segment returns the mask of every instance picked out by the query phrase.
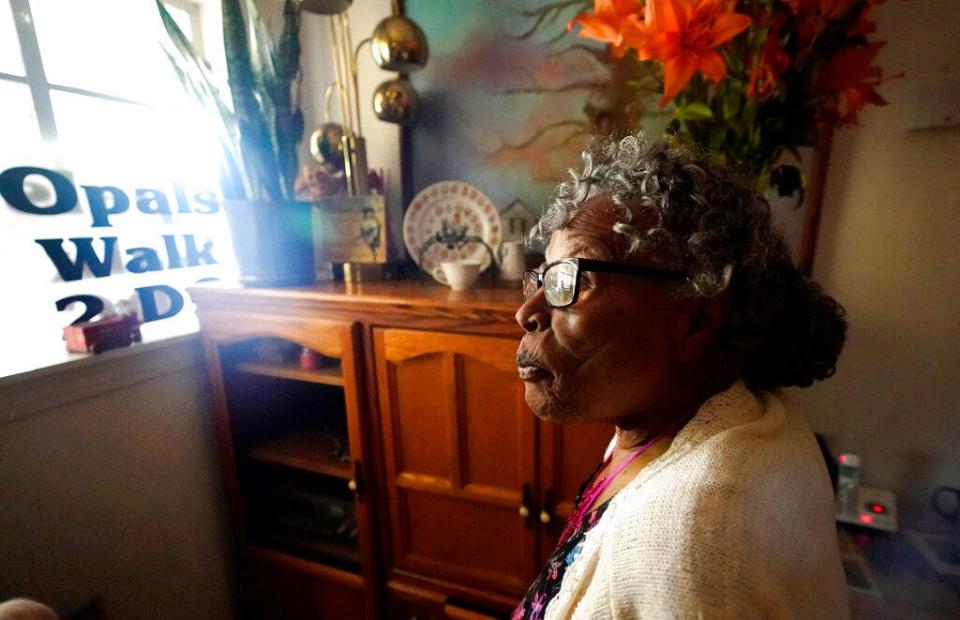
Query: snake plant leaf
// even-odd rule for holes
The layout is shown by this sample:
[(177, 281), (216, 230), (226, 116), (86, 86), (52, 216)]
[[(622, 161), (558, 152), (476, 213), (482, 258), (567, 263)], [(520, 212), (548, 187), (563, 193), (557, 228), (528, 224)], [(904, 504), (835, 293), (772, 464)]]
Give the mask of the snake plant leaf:
[(261, 102), (256, 93), (256, 77), (253, 71), (245, 21), (238, 0), (222, 0), (222, 10), (225, 48), (229, 82), (240, 135), (240, 149), (243, 157), (244, 167), (252, 189), (252, 195), (248, 198), (281, 202), (286, 198), (279, 176), (279, 171), (268, 126), (264, 118)]
[(299, 66), (301, 48), (299, 39), (300, 13), (294, 0), (286, 0), (283, 10), (283, 25), (278, 42), (274, 45), (253, 0), (245, 0), (244, 7), (250, 27), (249, 32), (250, 40), (251, 64), (256, 81), (256, 91), (274, 150), (283, 191), (289, 196), (294, 196), (294, 181), (298, 172), (297, 148), (303, 132), (302, 114), (299, 109), (299, 97), (293, 95), (293, 90), (298, 88)]
[[(272, 91), (276, 82), (276, 74), (271, 47), (271, 39), (265, 24), (259, 14), (254, 0), (244, 0), (243, 7), (247, 18), (249, 42), (250, 63), (255, 83), (255, 95), (261, 107), (261, 115), (270, 138), (271, 150), (277, 160), (279, 142), (275, 130), (275, 123), (276, 111), (272, 95)], [(286, 192), (286, 188), (281, 179), (281, 189)]]
[(288, 192), (293, 193), (293, 184), (298, 172), (297, 148), (304, 129), (303, 117), (299, 104), (299, 62), (301, 51), (299, 36), (300, 24), (300, 12), (293, 0), (285, 0), (284, 9), (284, 24), (274, 56), (275, 82), (271, 91), (275, 112), (275, 130), (278, 165)]
[(168, 38), (161, 45), (181, 85), (201, 106), (216, 133), (221, 152), (220, 165), (220, 183), (224, 198), (237, 199), (249, 194), (236, 145), (237, 139), (232, 113), (224, 102), (206, 65), (160, 0), (155, 0), (156, 5)]

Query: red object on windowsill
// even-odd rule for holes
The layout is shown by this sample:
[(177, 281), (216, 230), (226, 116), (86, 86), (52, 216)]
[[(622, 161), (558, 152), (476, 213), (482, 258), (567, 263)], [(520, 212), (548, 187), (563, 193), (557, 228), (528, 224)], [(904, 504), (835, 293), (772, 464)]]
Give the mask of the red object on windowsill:
[(129, 346), (134, 342), (142, 341), (142, 336), (140, 330), (141, 322), (136, 312), (123, 315), (112, 315), (96, 321), (80, 323), (63, 328), (63, 336), (66, 343), (67, 350), (73, 352), (91, 352), (95, 354), (111, 349)]

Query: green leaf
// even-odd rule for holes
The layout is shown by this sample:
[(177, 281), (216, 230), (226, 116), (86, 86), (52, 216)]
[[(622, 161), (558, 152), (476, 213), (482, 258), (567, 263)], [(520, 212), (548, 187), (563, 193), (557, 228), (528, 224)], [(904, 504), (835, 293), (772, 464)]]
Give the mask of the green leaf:
[(257, 80), (253, 68), (245, 21), (238, 0), (222, 0), (224, 40), (229, 82), (240, 135), (240, 146), (246, 174), (250, 182), (252, 195), (248, 198), (282, 202), (285, 198), (268, 124), (264, 116), (264, 111), (257, 93)]
[(284, 23), (280, 38), (274, 52), (275, 82), (271, 94), (274, 105), (274, 121), (278, 163), (286, 191), (292, 197), (294, 193), (294, 181), (298, 173), (298, 159), (297, 150), (303, 131), (303, 119), (299, 104), (299, 64), (301, 49), (299, 37), (300, 23), (300, 12), (294, 0), (284, 0)]
[(696, 121), (709, 120), (713, 118), (713, 113), (709, 106), (700, 102), (695, 102), (683, 106), (676, 110), (676, 118), (683, 121)]
[(741, 98), (737, 89), (729, 88), (724, 94), (722, 100), (723, 120), (729, 120), (735, 116), (741, 109)]
[(727, 135), (727, 126), (723, 125), (718, 125), (713, 127), (709, 135), (709, 138), (706, 146), (711, 150), (715, 151), (720, 150), (721, 146), (722, 146)]

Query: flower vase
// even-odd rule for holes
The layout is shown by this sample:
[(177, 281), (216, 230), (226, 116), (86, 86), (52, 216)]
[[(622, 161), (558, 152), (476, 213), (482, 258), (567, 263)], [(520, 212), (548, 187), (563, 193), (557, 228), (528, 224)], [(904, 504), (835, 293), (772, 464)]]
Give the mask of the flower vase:
[(240, 281), (244, 286), (269, 287), (294, 286), (312, 283), (315, 279), (311, 211), (311, 203), (289, 201), (280, 203), (252, 200), (225, 201), (224, 208), (227, 217), (240, 274)]

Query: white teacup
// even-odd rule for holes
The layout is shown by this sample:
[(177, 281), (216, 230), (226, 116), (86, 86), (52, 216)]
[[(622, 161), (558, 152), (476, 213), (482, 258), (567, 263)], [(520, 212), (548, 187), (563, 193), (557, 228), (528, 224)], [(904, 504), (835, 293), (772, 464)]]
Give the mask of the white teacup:
[(458, 291), (466, 290), (472, 287), (478, 278), (480, 272), (481, 262), (474, 260), (456, 260), (454, 261), (445, 261), (441, 262), (440, 269), (447, 283), (453, 290)]

